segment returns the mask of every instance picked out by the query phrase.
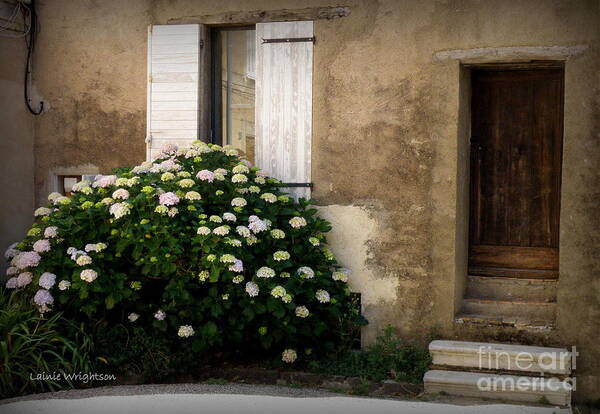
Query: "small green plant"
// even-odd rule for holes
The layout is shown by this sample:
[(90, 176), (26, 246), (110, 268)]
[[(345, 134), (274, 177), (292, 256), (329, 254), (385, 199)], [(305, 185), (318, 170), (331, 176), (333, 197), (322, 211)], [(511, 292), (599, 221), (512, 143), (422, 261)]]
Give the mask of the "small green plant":
[(538, 402), (541, 404), (548, 405), (552, 404), (550, 402), (546, 396), (541, 396), (538, 400)]
[(208, 379), (203, 382), (203, 383), (207, 384), (220, 385), (224, 385), (229, 383), (226, 379), (220, 378), (208, 378)]
[(60, 312), (47, 317), (42, 316), (28, 304), (18, 300), (3, 290), (0, 290), (0, 398), (12, 397), (29, 393), (51, 391), (76, 387), (76, 383), (72, 378), (72, 374), (92, 372), (91, 354), (93, 342), (80, 326), (63, 318)]
[(308, 365), (312, 370), (331, 375), (357, 376), (376, 381), (387, 379), (399, 380), (414, 383), (421, 383), (424, 374), (431, 362), (430, 356), (427, 348), (418, 344), (404, 341), (397, 336), (392, 327), (386, 327), (375, 343), (362, 350), (341, 349), (338, 353), (325, 360), (316, 361)]

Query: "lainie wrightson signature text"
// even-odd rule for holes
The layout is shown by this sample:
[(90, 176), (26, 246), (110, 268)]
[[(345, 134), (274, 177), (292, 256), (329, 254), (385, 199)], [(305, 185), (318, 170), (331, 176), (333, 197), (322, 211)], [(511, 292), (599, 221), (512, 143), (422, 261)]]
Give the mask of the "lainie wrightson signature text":
[(44, 372), (39, 373), (30, 373), (30, 381), (52, 381), (57, 382), (65, 380), (65, 381), (87, 383), (93, 381), (111, 381), (116, 380), (116, 376), (113, 374), (108, 374), (89, 372), (75, 372), (71, 373), (55, 372), (50, 373)]

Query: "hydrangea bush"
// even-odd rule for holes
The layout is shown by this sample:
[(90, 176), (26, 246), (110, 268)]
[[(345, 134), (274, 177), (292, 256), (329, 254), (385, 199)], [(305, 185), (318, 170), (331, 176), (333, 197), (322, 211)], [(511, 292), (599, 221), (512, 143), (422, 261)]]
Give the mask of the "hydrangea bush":
[(145, 162), (131, 169), (121, 169), (116, 175), (98, 175), (93, 182), (81, 181), (74, 186), (71, 198), (55, 193), (49, 195), (49, 205), (35, 210), (36, 221), (23, 241), (12, 246), (5, 254), (10, 262), (6, 287), (27, 298), (42, 314), (59, 310), (75, 317), (143, 326), (179, 341), (190, 341), (193, 351), (228, 348), (250, 351), (261, 348), (279, 352), (282, 360), (289, 363), (314, 351), (333, 349), (339, 339), (338, 327), (359, 314), (347, 286), (348, 271), (339, 267), (326, 244), (325, 234), (330, 230), (330, 224), (317, 216), (310, 203), (302, 199), (298, 202), (281, 192), (278, 182), (238, 156), (234, 149), (195, 141), (190, 148), (165, 147), (153, 162)]

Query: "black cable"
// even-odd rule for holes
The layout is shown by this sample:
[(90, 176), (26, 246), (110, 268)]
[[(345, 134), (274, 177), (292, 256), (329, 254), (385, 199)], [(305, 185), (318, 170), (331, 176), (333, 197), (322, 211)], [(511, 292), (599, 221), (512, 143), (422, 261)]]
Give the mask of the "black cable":
[(28, 8), (21, 4), (21, 10), (25, 15), (24, 9), (28, 11), (30, 19), (30, 29), (29, 34), (24, 38), (27, 46), (27, 55), (25, 69), (24, 92), (24, 97), (26, 105), (30, 113), (34, 115), (39, 115), (43, 112), (44, 106), (44, 102), (40, 100), (40, 106), (38, 112), (30, 105), (29, 90), (29, 81), (32, 68), (31, 60), (34, 51), (36, 38), (39, 28), (36, 11), (35, 10), (35, 0), (32, 0)]

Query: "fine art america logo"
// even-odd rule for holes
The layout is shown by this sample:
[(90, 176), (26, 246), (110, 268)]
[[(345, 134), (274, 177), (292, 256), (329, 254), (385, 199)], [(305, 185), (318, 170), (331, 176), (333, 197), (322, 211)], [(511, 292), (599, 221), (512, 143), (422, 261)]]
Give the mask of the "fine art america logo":
[[(480, 378), (477, 383), (478, 388), (482, 391), (574, 391), (576, 387), (576, 378), (568, 376), (576, 367), (576, 358), (578, 354), (574, 346), (571, 352), (558, 350), (539, 353), (523, 352), (511, 353), (487, 346), (480, 346), (478, 351), (479, 361), (479, 370), (496, 370), (512, 372), (528, 372), (532, 375), (540, 375), (536, 377), (511, 375), (485, 376)], [(544, 378), (546, 374), (557, 375), (552, 377)]]
[(87, 383), (95, 381), (112, 381), (116, 380), (116, 376), (113, 374), (109, 374), (90, 372), (75, 372), (71, 373), (57, 372), (47, 373), (49, 372), (42, 372), (40, 373), (30, 373), (30, 380), (33, 381), (54, 381), (52, 382), (67, 381), (81, 383)]

